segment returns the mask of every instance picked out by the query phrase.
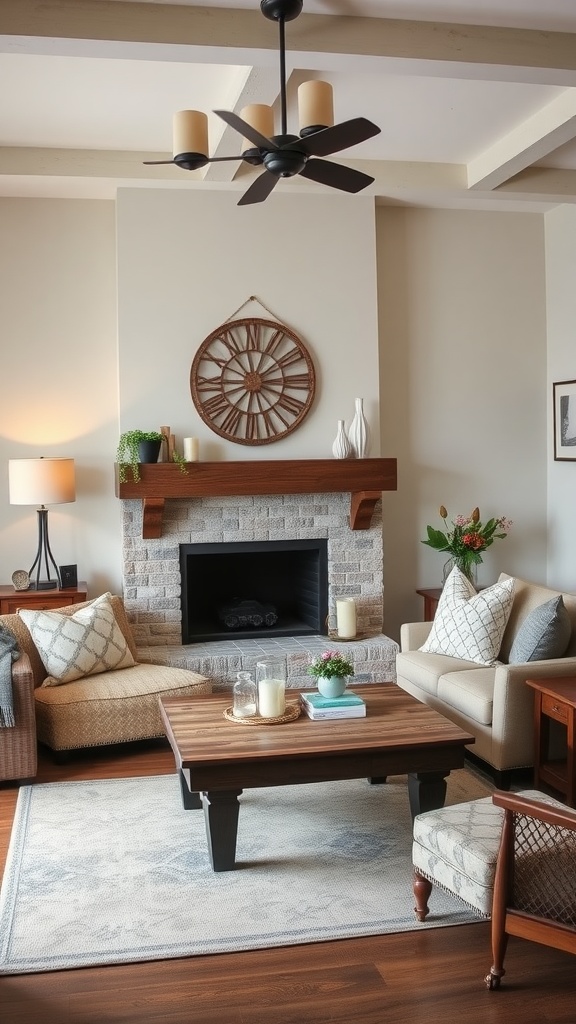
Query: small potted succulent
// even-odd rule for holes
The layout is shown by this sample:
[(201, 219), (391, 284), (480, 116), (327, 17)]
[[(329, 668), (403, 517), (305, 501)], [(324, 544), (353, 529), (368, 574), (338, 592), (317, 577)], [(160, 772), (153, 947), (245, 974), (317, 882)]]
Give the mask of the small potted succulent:
[[(119, 478), (121, 482), (126, 482), (130, 469), (134, 482), (138, 482), (140, 478), (139, 467), (140, 463), (154, 463), (158, 461), (162, 443), (166, 441), (166, 436), (160, 432), (154, 431), (131, 430), (121, 433), (117, 450), (117, 461), (119, 468)], [(178, 463), (182, 472), (186, 474), (187, 470), (184, 457), (175, 452), (172, 457), (174, 462)]]

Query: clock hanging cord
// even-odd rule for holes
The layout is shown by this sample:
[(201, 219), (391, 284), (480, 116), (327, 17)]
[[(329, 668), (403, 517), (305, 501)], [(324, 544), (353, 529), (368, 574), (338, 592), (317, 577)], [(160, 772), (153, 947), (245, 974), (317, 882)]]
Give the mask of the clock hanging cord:
[(238, 314), (245, 307), (251, 302), (256, 302), (271, 316), (284, 327), (288, 327), (290, 326), (283, 321), (274, 313), (260, 300), (256, 296), (252, 295), (239, 306), (223, 323), (227, 323), (233, 320)]

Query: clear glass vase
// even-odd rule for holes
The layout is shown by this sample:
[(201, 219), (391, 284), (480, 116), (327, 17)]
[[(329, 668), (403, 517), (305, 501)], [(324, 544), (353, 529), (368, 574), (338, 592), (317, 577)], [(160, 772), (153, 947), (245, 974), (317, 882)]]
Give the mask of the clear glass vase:
[(477, 587), (477, 563), (471, 562), (468, 558), (453, 556), (444, 564), (443, 570), (442, 585), (443, 587), (450, 573), (455, 566), (462, 572), (473, 586)]

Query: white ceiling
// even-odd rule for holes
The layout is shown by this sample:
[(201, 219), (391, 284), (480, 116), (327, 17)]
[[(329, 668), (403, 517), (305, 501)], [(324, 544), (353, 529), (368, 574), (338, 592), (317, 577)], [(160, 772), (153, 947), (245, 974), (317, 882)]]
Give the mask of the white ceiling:
[[(297, 84), (310, 77), (327, 79), (334, 87), (336, 121), (363, 115), (381, 127), (379, 136), (331, 158), (373, 174), (376, 182), (365, 191), (384, 203), (542, 211), (576, 199), (576, 0), (304, 0), (304, 14), (286, 26), (288, 89), (288, 130), (298, 131), (294, 100)], [(205, 170), (189, 173), (173, 166), (147, 167), (141, 161), (171, 157), (171, 120), (173, 111), (191, 107), (209, 112), (210, 149), (213, 156), (237, 154), (240, 138), (210, 111), (219, 108), (239, 111), (249, 102), (279, 103), (278, 27), (260, 14), (259, 0), (227, 0), (225, 6), (181, 0), (58, 0), (45, 5), (33, 0), (1, 0), (0, 15), (0, 196), (114, 197), (118, 187), (159, 187), (233, 190), (239, 197), (257, 171), (234, 161), (209, 165)], [(300, 177), (279, 183), (278, 190), (331, 191)]]

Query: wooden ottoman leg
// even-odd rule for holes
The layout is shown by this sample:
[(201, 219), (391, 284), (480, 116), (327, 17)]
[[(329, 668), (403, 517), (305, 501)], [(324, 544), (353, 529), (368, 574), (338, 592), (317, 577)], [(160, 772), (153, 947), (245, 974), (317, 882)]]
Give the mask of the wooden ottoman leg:
[(414, 870), (413, 877), (413, 891), (415, 899), (415, 910), (416, 916), (419, 921), (424, 922), (429, 912), (428, 902), (432, 889), (432, 884), (430, 880), (423, 876), (416, 870)]

